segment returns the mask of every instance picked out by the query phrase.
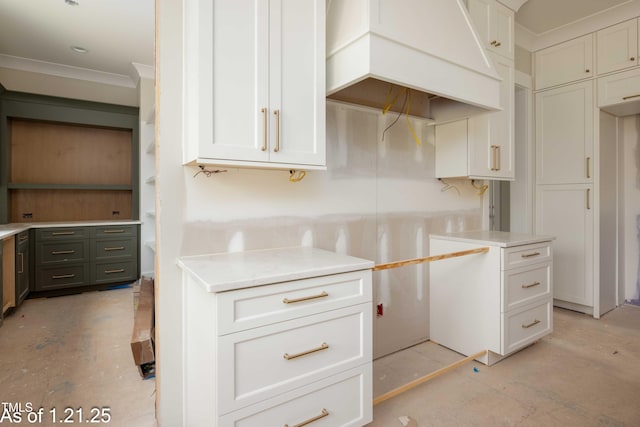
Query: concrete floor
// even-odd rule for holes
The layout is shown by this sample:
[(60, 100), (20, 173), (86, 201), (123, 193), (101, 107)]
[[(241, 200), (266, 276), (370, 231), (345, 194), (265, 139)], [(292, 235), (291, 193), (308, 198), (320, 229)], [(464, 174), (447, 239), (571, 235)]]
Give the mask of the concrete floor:
[[(374, 421), (369, 427), (484, 426), (640, 426), (640, 307), (625, 305), (596, 320), (589, 316), (561, 309), (554, 309), (554, 333), (491, 367), (475, 362), (460, 367), (397, 397), (381, 403), (374, 408)], [(377, 360), (374, 364), (374, 397), (461, 358), (461, 356), (433, 344), (426, 343)]]
[[(375, 407), (373, 427), (480, 426), (640, 426), (640, 307), (624, 306), (597, 320), (585, 315), (561, 309), (554, 309), (554, 334), (491, 367), (472, 362)], [(142, 380), (134, 366), (129, 345), (133, 318), (131, 288), (53, 298), (28, 300), (6, 320), (0, 330), (0, 402), (31, 404), (36, 408), (57, 409), (59, 416), (66, 407), (82, 408), (85, 414), (93, 407), (109, 407), (112, 419), (110, 426), (154, 427), (154, 380)], [(379, 395), (461, 358), (458, 354), (431, 343), (425, 343), (378, 360), (374, 364), (374, 395)], [(24, 422), (16, 425), (34, 425)]]
[[(22, 423), (13, 425), (51, 425), (52, 409), (56, 410), (58, 419), (65, 418), (65, 408), (73, 407), (75, 411), (72, 420), (78, 425), (78, 408), (82, 408), (84, 420), (93, 415), (90, 408), (110, 408), (111, 422), (103, 425), (130, 427), (150, 427), (156, 425), (154, 416), (155, 394), (155, 379), (141, 379), (133, 361), (130, 344), (133, 322), (132, 287), (100, 292), (91, 292), (69, 296), (27, 300), (12, 314), (6, 317), (0, 331), (0, 403), (30, 404), (36, 409), (42, 406), (45, 411), (42, 423), (28, 423), (25, 415)], [(0, 418), (0, 425), (10, 424), (7, 419)]]

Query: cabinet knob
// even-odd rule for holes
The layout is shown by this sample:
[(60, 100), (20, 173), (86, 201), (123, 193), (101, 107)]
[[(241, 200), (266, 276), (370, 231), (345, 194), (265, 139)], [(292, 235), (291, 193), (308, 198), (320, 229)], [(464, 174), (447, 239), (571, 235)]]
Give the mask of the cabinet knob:
[(631, 61), (635, 61), (635, 57), (631, 57), (630, 60)]
[(497, 42), (498, 44), (497, 40), (493, 40), (490, 44), (494, 46), (496, 46)]
[(585, 72), (588, 73), (590, 72), (590, 69), (586, 69)]
[(495, 44), (495, 47), (498, 47), (502, 45), (500, 44), (502, 43), (498, 42)]

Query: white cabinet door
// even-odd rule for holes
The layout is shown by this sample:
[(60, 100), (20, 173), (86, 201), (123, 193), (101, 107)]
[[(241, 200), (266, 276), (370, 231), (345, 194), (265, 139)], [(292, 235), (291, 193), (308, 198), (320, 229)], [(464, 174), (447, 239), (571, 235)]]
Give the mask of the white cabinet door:
[(593, 294), (594, 278), (593, 274), (594, 248), (594, 220), (593, 216), (594, 196), (591, 185), (538, 185), (536, 203), (536, 233), (555, 236), (553, 275), (554, 299), (588, 307), (593, 307)]
[(325, 162), (325, 4), (319, 0), (301, 2), (293, 0), (258, 1), (254, 0), (223, 0), (212, 2), (204, 0), (186, 0), (185, 5), (185, 60), (185, 163), (292, 169), (323, 169)]
[(467, 0), (467, 8), (474, 24), (487, 49), (511, 59), (514, 57), (514, 13), (508, 8), (498, 3), (494, 0)]
[(535, 125), (537, 184), (589, 183), (593, 181), (593, 172), (594, 168), (593, 159), (593, 85), (591, 81), (579, 83), (542, 92), (536, 93), (536, 114)]
[(625, 71), (608, 75), (597, 79), (598, 89), (598, 107), (616, 116), (626, 116), (638, 114), (640, 110), (640, 69), (637, 68)]
[(637, 19), (633, 19), (601, 30), (596, 33), (597, 43), (597, 73), (601, 74), (624, 69), (634, 66), (638, 64), (638, 26)]
[(593, 34), (590, 34), (547, 48), (538, 51), (534, 53), (535, 68), (535, 89), (538, 90), (557, 85), (571, 82), (591, 77), (593, 74)]

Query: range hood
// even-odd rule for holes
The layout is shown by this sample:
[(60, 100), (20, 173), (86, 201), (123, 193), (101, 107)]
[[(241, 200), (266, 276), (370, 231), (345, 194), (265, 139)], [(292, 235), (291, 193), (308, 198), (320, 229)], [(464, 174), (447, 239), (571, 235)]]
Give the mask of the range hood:
[(487, 54), (471, 21), (462, 0), (327, 0), (327, 98), (381, 109), (392, 104), (391, 111), (406, 111), (408, 106), (410, 115), (428, 118), (440, 123), (464, 118), (477, 114), (500, 110), (500, 78)]

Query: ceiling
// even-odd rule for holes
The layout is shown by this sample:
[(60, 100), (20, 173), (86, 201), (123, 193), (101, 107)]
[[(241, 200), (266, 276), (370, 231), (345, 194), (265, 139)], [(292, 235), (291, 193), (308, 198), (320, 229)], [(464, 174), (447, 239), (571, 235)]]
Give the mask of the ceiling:
[[(82, 72), (121, 77), (120, 81), (127, 81), (134, 85), (138, 78), (132, 63), (153, 66), (154, 44), (154, 0), (0, 0), (0, 66), (33, 70), (39, 68), (75, 75)], [(528, 0), (516, 14), (516, 22), (534, 34), (540, 34), (634, 0)], [(71, 46), (78, 46), (88, 49), (87, 53), (82, 54), (72, 51)]]

